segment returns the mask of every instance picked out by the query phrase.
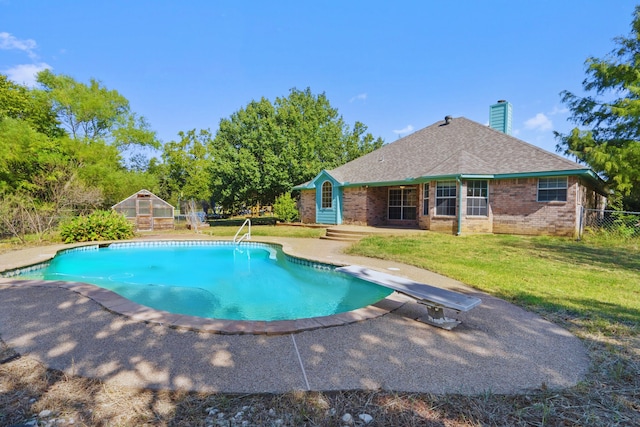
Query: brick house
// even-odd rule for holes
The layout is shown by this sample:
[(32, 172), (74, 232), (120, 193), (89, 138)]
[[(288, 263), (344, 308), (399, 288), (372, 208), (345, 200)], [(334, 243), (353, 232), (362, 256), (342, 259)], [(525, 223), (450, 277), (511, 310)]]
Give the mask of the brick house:
[(293, 188), (300, 191), (299, 209), (303, 223), (346, 224), (377, 226), (404, 226), (459, 234), (468, 232), (574, 236), (578, 234), (582, 208), (604, 209), (606, 198), (602, 180), (589, 168), (510, 136), (511, 120), (511, 105), (503, 100), (490, 107), (490, 123), (488, 127), (463, 117), (445, 119), (332, 170), (323, 170), (312, 180)]

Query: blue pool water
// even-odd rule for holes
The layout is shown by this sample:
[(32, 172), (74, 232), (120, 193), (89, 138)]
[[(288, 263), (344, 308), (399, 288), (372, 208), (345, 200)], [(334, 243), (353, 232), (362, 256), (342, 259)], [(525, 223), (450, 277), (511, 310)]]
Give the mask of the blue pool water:
[(34, 279), (86, 282), (108, 289), (142, 305), (169, 312), (209, 318), (239, 320), (285, 320), (323, 316), (349, 311), (372, 304), (388, 296), (392, 291), (378, 285), (339, 273), (328, 267), (321, 268), (286, 256), (279, 248), (264, 244), (227, 244), (223, 242), (194, 242), (190, 244), (168, 242), (151, 246), (136, 244), (115, 244), (101, 248), (96, 247), (62, 251), (45, 267), (21, 273), (19, 277)]

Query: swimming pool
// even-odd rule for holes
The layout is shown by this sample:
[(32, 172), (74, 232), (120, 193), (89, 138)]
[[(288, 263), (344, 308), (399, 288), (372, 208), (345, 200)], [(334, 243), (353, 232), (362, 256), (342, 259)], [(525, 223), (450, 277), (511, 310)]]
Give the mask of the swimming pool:
[(391, 290), (335, 271), (334, 266), (307, 261), (284, 254), (278, 245), (244, 242), (240, 244), (212, 241), (168, 242), (153, 242), (116, 243), (106, 246), (93, 245), (61, 251), (49, 263), (20, 271), (16, 278), (86, 282), (112, 291), (139, 304), (173, 313), (216, 319), (273, 321), (298, 319), (325, 316), (349, 311), (373, 304), (391, 294)]

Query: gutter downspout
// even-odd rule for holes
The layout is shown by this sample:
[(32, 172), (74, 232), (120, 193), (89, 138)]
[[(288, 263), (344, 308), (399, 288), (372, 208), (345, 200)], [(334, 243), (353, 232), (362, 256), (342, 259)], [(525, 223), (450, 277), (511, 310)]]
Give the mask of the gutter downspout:
[(456, 177), (456, 181), (458, 185), (458, 193), (457, 226), (457, 236), (461, 236), (462, 220), (462, 182), (460, 174)]

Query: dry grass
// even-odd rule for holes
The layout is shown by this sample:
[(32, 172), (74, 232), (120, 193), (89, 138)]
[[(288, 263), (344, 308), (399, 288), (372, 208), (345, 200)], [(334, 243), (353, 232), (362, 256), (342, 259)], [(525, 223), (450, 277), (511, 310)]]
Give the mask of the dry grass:
[(374, 417), (369, 426), (471, 426), (488, 425), (511, 426), (619, 426), (640, 425), (640, 341), (638, 337), (593, 336), (582, 336), (588, 346), (593, 363), (591, 371), (585, 381), (572, 388), (561, 390), (543, 390), (523, 395), (496, 395), (488, 393), (475, 396), (397, 393), (381, 391), (297, 392), (282, 394), (254, 394), (250, 395), (210, 394), (146, 390), (111, 386), (96, 380), (71, 376), (47, 369), (29, 357), (10, 358), (15, 354), (0, 341), (0, 361), (8, 360), (0, 365), (0, 426), (9, 426), (31, 420), (44, 409), (54, 411), (51, 416), (39, 421), (57, 419), (61, 425), (88, 426), (177, 426), (238, 425), (259, 426), (331, 426), (344, 424), (341, 419), (347, 413), (352, 414), (356, 425), (361, 424), (357, 415), (365, 413)]

